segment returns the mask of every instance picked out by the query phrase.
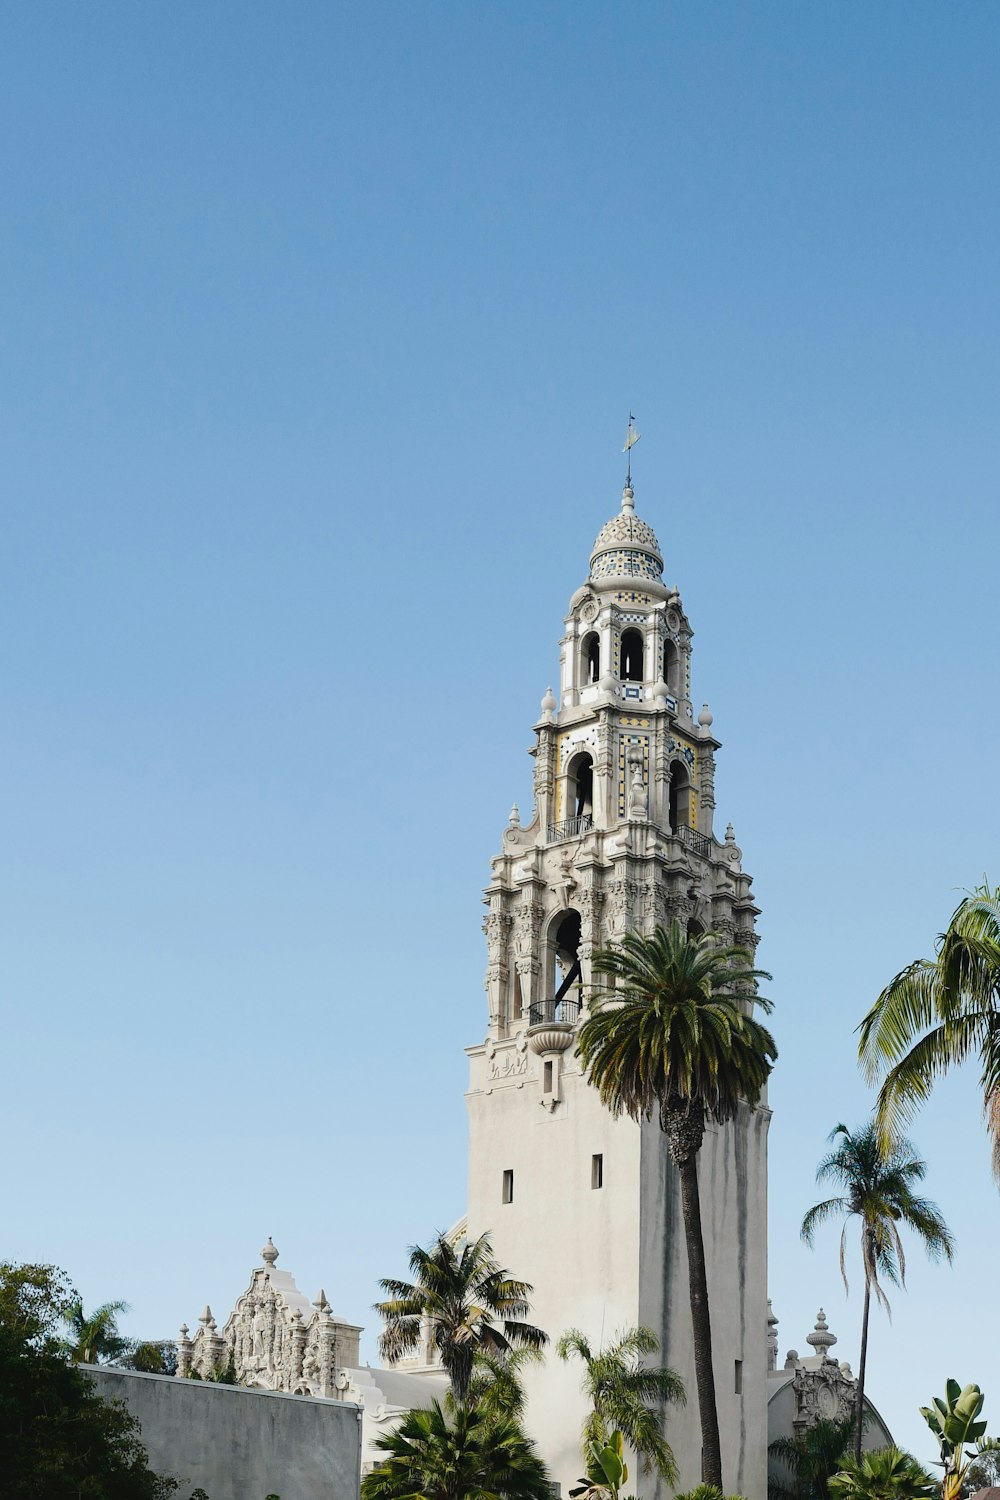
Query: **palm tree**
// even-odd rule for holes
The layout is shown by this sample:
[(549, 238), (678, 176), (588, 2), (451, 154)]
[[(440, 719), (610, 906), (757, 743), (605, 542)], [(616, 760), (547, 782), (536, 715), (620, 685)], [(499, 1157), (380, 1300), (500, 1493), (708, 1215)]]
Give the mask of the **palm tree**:
[(638, 1326), (621, 1333), (609, 1347), (595, 1352), (583, 1332), (570, 1328), (557, 1342), (556, 1353), (566, 1362), (575, 1354), (585, 1365), (583, 1387), (592, 1407), (583, 1425), (582, 1438), (585, 1458), (593, 1444), (604, 1445), (616, 1428), (636, 1452), (648, 1473), (652, 1468), (673, 1487), (677, 1484), (678, 1474), (673, 1452), (660, 1431), (659, 1408), (668, 1403), (684, 1404), (686, 1397), (682, 1380), (672, 1369), (646, 1366), (644, 1357), (659, 1352), (659, 1340), (651, 1330)]
[[(486, 1351), (477, 1352), (467, 1395), (468, 1404), (481, 1410), (492, 1419), (505, 1418), (520, 1424), (524, 1416), (526, 1396), (521, 1377), (522, 1366), (541, 1361), (543, 1357), (540, 1350), (525, 1347), (511, 1349), (505, 1353)], [(454, 1406), (454, 1397), (449, 1393), (448, 1400)]]
[(769, 1456), (778, 1460), (780, 1467), (779, 1474), (768, 1474), (768, 1500), (829, 1500), (827, 1485), (831, 1476), (841, 1468), (846, 1458), (855, 1423), (854, 1415), (839, 1420), (821, 1419), (795, 1437), (778, 1437), (769, 1444)]
[(648, 1120), (656, 1108), (672, 1159), (679, 1170), (689, 1273), (696, 1379), (702, 1435), (703, 1480), (722, 1489), (721, 1450), (712, 1358), (711, 1326), (697, 1168), (706, 1123), (732, 1121), (742, 1105), (756, 1105), (777, 1055), (773, 1036), (751, 1015), (756, 980), (769, 977), (750, 966), (746, 950), (722, 943), (713, 932), (691, 936), (675, 918), (668, 928), (657, 926), (649, 937), (629, 932), (618, 946), (597, 950), (592, 960), (595, 971), (613, 980), (615, 987), (597, 995), (579, 1032), (577, 1049), (589, 1079), (613, 1114)]
[(487, 1235), (457, 1245), (441, 1233), (429, 1249), (411, 1246), (409, 1262), (414, 1282), (385, 1279), (379, 1283), (389, 1298), (374, 1307), (386, 1322), (379, 1344), (381, 1356), (391, 1364), (418, 1347), (427, 1324), (450, 1380), (455, 1402), (465, 1405), (477, 1352), (504, 1354), (517, 1347), (540, 1349), (547, 1343), (547, 1334), (524, 1320), (528, 1313), (532, 1285), (512, 1278), (496, 1261)]
[(134, 1350), (134, 1341), (120, 1334), (117, 1325), (118, 1317), (132, 1310), (125, 1301), (111, 1301), (101, 1305), (89, 1314), (85, 1312), (82, 1301), (78, 1297), (70, 1304), (64, 1316), (71, 1337), (64, 1341), (68, 1353), (76, 1362), (92, 1364), (102, 1361), (113, 1361), (129, 1355)]
[(689, 1491), (676, 1495), (674, 1500), (745, 1500), (745, 1497), (739, 1495), (725, 1496), (718, 1487), (704, 1483), (700, 1483)]
[(860, 1060), (870, 1082), (875, 1083), (884, 1073), (875, 1116), (885, 1137), (906, 1124), (930, 1093), (936, 1078), (974, 1055), (979, 1059), (985, 1114), (992, 1145), (994, 1174), (1000, 1183), (1000, 888), (993, 889), (985, 882), (963, 898), (936, 944), (936, 957), (913, 961), (885, 987), (860, 1026)]
[(846, 1460), (841, 1471), (829, 1477), (829, 1490), (834, 1500), (926, 1500), (937, 1492), (937, 1483), (912, 1455), (893, 1446), (866, 1451), (859, 1460), (855, 1457)]
[(491, 1420), (484, 1411), (459, 1404), (450, 1418), (436, 1401), (429, 1410), (409, 1410), (396, 1430), (376, 1438), (376, 1446), (387, 1456), (361, 1480), (361, 1500), (550, 1500), (551, 1486), (545, 1466), (516, 1423), (507, 1419)]
[(854, 1458), (860, 1464), (871, 1291), (889, 1314), (890, 1306), (879, 1276), (898, 1286), (905, 1286), (905, 1256), (897, 1225), (903, 1224), (919, 1237), (930, 1259), (953, 1259), (953, 1238), (936, 1204), (915, 1194), (913, 1185), (923, 1180), (927, 1168), (909, 1141), (899, 1138), (886, 1144), (874, 1121), (852, 1133), (843, 1123), (837, 1125), (828, 1140), (838, 1143), (818, 1164), (816, 1182), (834, 1182), (843, 1189), (842, 1194), (815, 1204), (804, 1216), (800, 1235), (811, 1247), (817, 1228), (831, 1218), (844, 1216), (840, 1247), (840, 1267), (846, 1290), (848, 1286), (845, 1264), (847, 1223), (853, 1216), (861, 1220), (862, 1263), (865, 1284), (861, 1344), (854, 1425)]

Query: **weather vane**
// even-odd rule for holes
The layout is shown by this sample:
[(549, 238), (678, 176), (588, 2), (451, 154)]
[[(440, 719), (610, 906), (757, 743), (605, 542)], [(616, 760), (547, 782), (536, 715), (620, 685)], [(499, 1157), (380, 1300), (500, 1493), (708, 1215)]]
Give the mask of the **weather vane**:
[(641, 435), (636, 429), (634, 416), (630, 411), (625, 443), (622, 451), (628, 455), (626, 487), (631, 489), (631, 450), (640, 439)]

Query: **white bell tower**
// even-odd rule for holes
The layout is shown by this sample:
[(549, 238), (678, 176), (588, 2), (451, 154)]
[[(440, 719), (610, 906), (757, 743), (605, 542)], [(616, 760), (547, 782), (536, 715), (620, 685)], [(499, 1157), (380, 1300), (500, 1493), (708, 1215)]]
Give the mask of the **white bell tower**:
[[(682, 1489), (700, 1481), (700, 1439), (679, 1183), (658, 1124), (612, 1119), (582, 1075), (573, 1048), (595, 947), (677, 917), (693, 931), (711, 929), (755, 952), (757, 911), (730, 825), (721, 841), (714, 835), (716, 741), (707, 704), (694, 721), (691, 697), (691, 629), (678, 592), (662, 583), (663, 555), (652, 529), (636, 515), (630, 479), (618, 513), (602, 528), (591, 555), (589, 579), (571, 598), (560, 650), (559, 701), (547, 690), (535, 729), (534, 814), (523, 826), (514, 807), (486, 891), (488, 1035), (471, 1049), (468, 1233), (490, 1232), (500, 1263), (535, 1286), (531, 1318), (555, 1340), (569, 1327), (580, 1327), (597, 1345), (636, 1323), (651, 1327), (661, 1340), (662, 1358), (686, 1380), (687, 1406), (666, 1412), (666, 1433), (678, 1459)], [(713, 1325), (714, 1360), (726, 1490), (766, 1499), (766, 1141), (769, 1112), (764, 1105), (706, 1136), (700, 1157), (702, 1203)], [(579, 1431), (585, 1412), (578, 1366), (560, 1364), (550, 1348), (543, 1371), (528, 1373), (528, 1424), (565, 1496), (580, 1474)], [(629, 1490), (649, 1500), (670, 1492), (630, 1464)]]

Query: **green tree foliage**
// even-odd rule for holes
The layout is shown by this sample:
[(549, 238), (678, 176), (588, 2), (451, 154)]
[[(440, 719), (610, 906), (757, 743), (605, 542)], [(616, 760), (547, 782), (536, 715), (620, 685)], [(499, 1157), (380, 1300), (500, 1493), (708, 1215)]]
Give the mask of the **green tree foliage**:
[(958, 1500), (972, 1465), (979, 1455), (979, 1448), (972, 1449), (973, 1444), (982, 1445), (983, 1451), (989, 1451), (992, 1445), (984, 1441), (988, 1422), (980, 1418), (985, 1398), (979, 1387), (973, 1383), (961, 1388), (956, 1380), (948, 1379), (944, 1398), (934, 1397), (932, 1406), (919, 1408), (937, 1442), (944, 1475), (941, 1486), (941, 1500)]
[[(526, 1400), (521, 1373), (524, 1365), (542, 1361), (541, 1350), (523, 1347), (502, 1353), (481, 1350), (476, 1354), (468, 1395), (468, 1404), (479, 1409), (491, 1420), (506, 1419), (520, 1424), (523, 1418)], [(447, 1400), (454, 1409), (454, 1397), (449, 1393)]]
[(513, 1421), (492, 1418), (483, 1410), (460, 1404), (450, 1416), (437, 1401), (429, 1410), (407, 1411), (398, 1429), (377, 1439), (376, 1445), (386, 1456), (361, 1482), (361, 1500), (550, 1500), (551, 1488), (547, 1472), (533, 1446)]
[(130, 1352), (118, 1361), (126, 1368), (145, 1373), (163, 1374), (173, 1376), (177, 1368), (176, 1347), (172, 1341), (136, 1341)]
[(669, 1403), (684, 1404), (686, 1397), (682, 1380), (672, 1369), (646, 1365), (646, 1358), (659, 1352), (659, 1341), (652, 1331), (641, 1326), (624, 1331), (606, 1348), (595, 1351), (579, 1329), (569, 1329), (559, 1340), (555, 1351), (564, 1362), (577, 1356), (584, 1364), (584, 1390), (591, 1408), (584, 1422), (582, 1437), (584, 1457), (595, 1443), (604, 1445), (615, 1428), (621, 1431), (625, 1440), (636, 1452), (647, 1472), (653, 1470), (671, 1485), (676, 1485), (678, 1476), (674, 1454), (661, 1432), (662, 1408)]
[(865, 1451), (860, 1460), (851, 1457), (846, 1460), (842, 1469), (829, 1479), (829, 1489), (832, 1500), (928, 1500), (937, 1493), (937, 1483), (912, 1455), (893, 1446)]
[(3, 1460), (3, 1500), (162, 1500), (176, 1489), (175, 1481), (161, 1478), (149, 1470), (137, 1423), (120, 1403), (101, 1401), (83, 1370), (69, 1360), (59, 1328), (79, 1300), (64, 1274), (52, 1266), (0, 1264), (0, 1454)]
[(872, 1291), (888, 1313), (890, 1307), (880, 1277), (896, 1285), (905, 1285), (905, 1256), (898, 1226), (903, 1225), (918, 1237), (930, 1259), (953, 1258), (953, 1239), (936, 1205), (913, 1190), (926, 1174), (926, 1166), (906, 1139), (887, 1140), (871, 1121), (853, 1133), (839, 1123), (828, 1139), (836, 1146), (819, 1162), (816, 1181), (837, 1184), (843, 1193), (814, 1205), (804, 1217), (800, 1232), (805, 1243), (812, 1245), (816, 1230), (831, 1218), (844, 1218), (840, 1244), (840, 1263), (844, 1284), (848, 1286), (845, 1261), (847, 1225), (853, 1217), (860, 1223), (864, 1295), (861, 1343), (856, 1402), (854, 1460), (860, 1464), (871, 1295)]
[(374, 1305), (386, 1323), (379, 1344), (381, 1356), (390, 1364), (419, 1347), (424, 1321), (428, 1322), (458, 1406), (466, 1403), (477, 1352), (505, 1355), (514, 1348), (542, 1349), (548, 1336), (526, 1321), (532, 1287), (511, 1277), (496, 1261), (487, 1235), (455, 1245), (442, 1233), (429, 1248), (411, 1247), (409, 1263), (414, 1279), (411, 1283), (387, 1278), (379, 1283), (389, 1298)]
[(797, 1436), (777, 1438), (769, 1446), (769, 1456), (777, 1461), (769, 1475), (768, 1488), (769, 1500), (829, 1500), (827, 1485), (831, 1476), (841, 1468), (847, 1456), (855, 1421), (853, 1414), (838, 1422), (823, 1418)]
[[(676, 919), (667, 927), (657, 926), (650, 937), (628, 933), (620, 945), (596, 951), (592, 960), (594, 971), (607, 977), (615, 986), (598, 994), (579, 1032), (578, 1049), (588, 1078), (614, 1115), (625, 1113), (635, 1119), (651, 1118), (655, 1109), (679, 1174), (688, 1263), (697, 1391), (702, 1434), (703, 1480), (722, 1488), (721, 1448), (712, 1359), (711, 1324), (697, 1166), (707, 1122), (724, 1123), (735, 1118), (741, 1106), (757, 1104), (777, 1054), (773, 1036), (751, 1015), (756, 980), (769, 977), (750, 967), (746, 950), (722, 944), (712, 932), (689, 937)], [(770, 1005), (755, 997), (766, 1012)]]
[(702, 1483), (690, 1490), (675, 1497), (675, 1500), (745, 1500), (744, 1496), (736, 1495), (726, 1497), (717, 1487)]
[(125, 1301), (112, 1301), (101, 1305), (89, 1313), (85, 1312), (82, 1301), (77, 1297), (69, 1306), (64, 1316), (68, 1329), (67, 1349), (77, 1363), (119, 1362), (133, 1353), (136, 1343), (119, 1333), (118, 1318), (131, 1310)]
[(993, 1149), (993, 1171), (1000, 1183), (1000, 888), (993, 889), (985, 882), (963, 898), (937, 942), (934, 959), (918, 959), (899, 973), (882, 992), (860, 1025), (860, 1060), (870, 1082), (882, 1081), (875, 1115), (881, 1132), (887, 1137), (905, 1126), (930, 1093), (937, 1078), (968, 1059), (978, 1058), (985, 1114)]
[(1000, 1487), (1000, 1443), (993, 1440), (979, 1443), (978, 1455), (967, 1469), (963, 1490), (964, 1495), (972, 1495), (982, 1489)]

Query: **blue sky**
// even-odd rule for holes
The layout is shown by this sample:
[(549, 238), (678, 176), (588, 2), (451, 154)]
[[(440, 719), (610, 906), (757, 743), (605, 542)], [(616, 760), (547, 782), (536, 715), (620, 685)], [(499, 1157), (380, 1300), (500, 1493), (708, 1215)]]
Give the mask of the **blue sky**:
[[(6, 1068), (3, 1253), (63, 1263), (90, 1301), (126, 1296), (142, 1333), (169, 1336), (208, 1301), (227, 1311), (268, 1233), (302, 1286), (371, 1329), (375, 1278), (402, 1270), (406, 1245), (455, 1220), (465, 1203), (465, 1047), (484, 1033), (479, 894), (512, 799), (530, 804), (530, 726), (556, 666), (563, 611), (621, 489), (623, 423), (631, 406), (645, 435), (634, 467), (638, 512), (655, 527), (695, 628), (695, 695), (716, 713), (720, 829), (731, 818), (755, 879), (781, 1059), (772, 1090), (771, 1279), (782, 1349), (800, 1348), (822, 1302), (846, 1357), (856, 1360), (859, 1289), (844, 1304), (832, 1230), (810, 1254), (796, 1240), (827, 1131), (869, 1107), (854, 1064), (854, 1026), (887, 977), (930, 946), (965, 886), (999, 870), (995, 618), (998, 495), (1000, 11), (988, 3), (888, 5), (265, 5), (8, 6), (0, 65), (3, 511), (0, 844)], [(899, 1438), (928, 1453), (916, 1407), (952, 1376), (981, 1383), (1000, 1426), (997, 1350), (977, 1329), (991, 1295), (1000, 1218), (972, 1075), (945, 1085), (912, 1132), (960, 1247), (954, 1270), (929, 1270), (914, 1250), (910, 1292), (874, 1322), (869, 1389)]]

